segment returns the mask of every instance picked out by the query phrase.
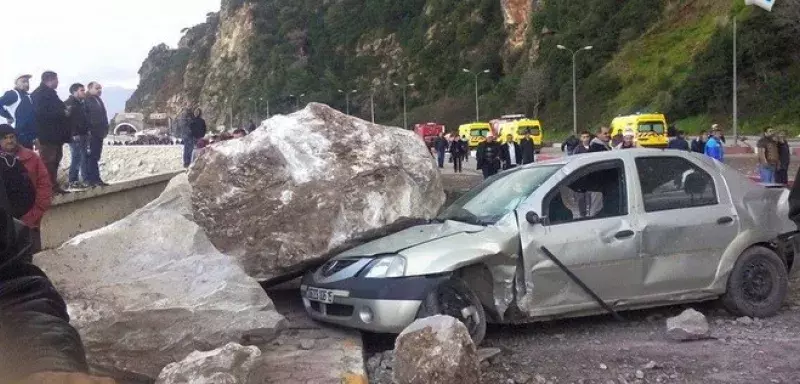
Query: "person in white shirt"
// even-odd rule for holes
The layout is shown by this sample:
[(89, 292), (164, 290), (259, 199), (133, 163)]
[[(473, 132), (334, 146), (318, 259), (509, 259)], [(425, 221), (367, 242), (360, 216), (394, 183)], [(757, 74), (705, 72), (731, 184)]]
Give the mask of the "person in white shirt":
[(503, 164), (503, 169), (510, 169), (522, 164), (522, 156), (521, 149), (518, 143), (513, 140), (513, 135), (509, 134), (506, 138), (506, 143), (502, 146), (501, 151), (500, 157)]

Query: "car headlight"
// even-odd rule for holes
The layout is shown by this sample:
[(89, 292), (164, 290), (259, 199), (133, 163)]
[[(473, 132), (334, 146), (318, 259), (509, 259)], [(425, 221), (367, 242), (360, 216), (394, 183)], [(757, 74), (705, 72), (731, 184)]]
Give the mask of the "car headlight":
[(387, 278), (400, 277), (404, 275), (406, 266), (406, 261), (404, 257), (400, 256), (390, 256), (378, 259), (369, 270), (365, 276), (365, 278)]

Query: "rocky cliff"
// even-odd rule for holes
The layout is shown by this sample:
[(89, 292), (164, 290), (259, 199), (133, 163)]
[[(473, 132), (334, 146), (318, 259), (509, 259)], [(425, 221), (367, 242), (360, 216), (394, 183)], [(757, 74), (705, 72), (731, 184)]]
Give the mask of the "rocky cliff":
[(578, 54), (579, 125), (587, 128), (604, 123), (616, 114), (640, 111), (663, 111), (690, 131), (714, 121), (726, 124), (730, 116), (731, 80), (731, 17), (740, 18), (740, 119), (749, 130), (765, 123), (776, 125), (794, 124), (800, 115), (800, 85), (800, 73), (790, 65), (800, 54), (800, 46), (790, 44), (800, 27), (794, 3), (778, 4), (772, 14), (728, 0), (571, 0), (565, 3), (540, 0), (223, 0), (220, 12), (209, 14), (205, 23), (187, 29), (177, 48), (155, 46), (141, 67), (141, 84), (126, 106), (131, 111), (167, 110), (174, 114), (181, 108), (195, 106), (202, 108), (211, 125), (237, 125), (272, 114), (290, 112), (310, 101), (326, 103), (369, 120), (373, 106), (378, 122), (400, 125), (403, 120), (403, 86), (407, 84), (408, 123), (437, 120), (452, 126), (474, 119), (474, 77), (462, 69), (477, 71), (482, 120), (503, 113), (522, 112), (542, 118), (549, 129), (571, 129), (572, 86), (571, 55), (556, 46), (579, 47), (592, 44), (594, 50)]

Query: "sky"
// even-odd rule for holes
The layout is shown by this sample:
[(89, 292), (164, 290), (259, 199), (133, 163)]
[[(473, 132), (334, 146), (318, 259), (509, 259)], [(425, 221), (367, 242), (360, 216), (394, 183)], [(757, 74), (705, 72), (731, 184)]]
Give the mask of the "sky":
[(34, 76), (31, 80), (32, 89), (39, 85), (41, 72), (50, 69), (58, 73), (60, 81), (59, 94), (66, 96), (68, 86), (76, 81), (85, 84), (91, 81), (98, 81), (106, 87), (118, 86), (134, 90), (138, 83), (138, 70), (152, 47), (163, 42), (172, 47), (176, 46), (183, 29), (203, 22), (208, 12), (219, 11), (221, 0), (3, 0), (0, 9), (4, 34), (0, 56), (0, 90), (12, 89), (15, 78), (22, 74), (30, 74)]

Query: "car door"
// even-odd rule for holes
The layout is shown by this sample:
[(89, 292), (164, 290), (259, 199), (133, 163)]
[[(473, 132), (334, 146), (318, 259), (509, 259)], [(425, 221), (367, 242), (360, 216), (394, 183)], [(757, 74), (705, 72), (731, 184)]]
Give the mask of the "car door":
[[(519, 307), (530, 316), (542, 316), (559, 315), (596, 309), (600, 306), (543, 253), (541, 247), (545, 247), (602, 299), (611, 304), (636, 294), (642, 269), (639, 257), (639, 235), (629, 208), (630, 189), (626, 177), (629, 173), (621, 159), (585, 166), (570, 173), (549, 190), (543, 191), (542, 199), (521, 209), (540, 209), (545, 219), (542, 224), (531, 224), (525, 220), (525, 212), (517, 212), (520, 219), (520, 237), (523, 256), (525, 293), (518, 296)], [(592, 209), (574, 210), (565, 194), (565, 189), (572, 190), (567, 195), (595, 189), (602, 193), (602, 208), (591, 202)]]
[(699, 290), (708, 286), (713, 282), (720, 259), (725, 249), (738, 234), (739, 219), (721, 175), (701, 163), (680, 155), (639, 156), (635, 160), (637, 171), (637, 193), (641, 194), (642, 205), (636, 208), (640, 213), (642, 229), (642, 253), (645, 269), (642, 279), (642, 291), (647, 294), (662, 294)]

